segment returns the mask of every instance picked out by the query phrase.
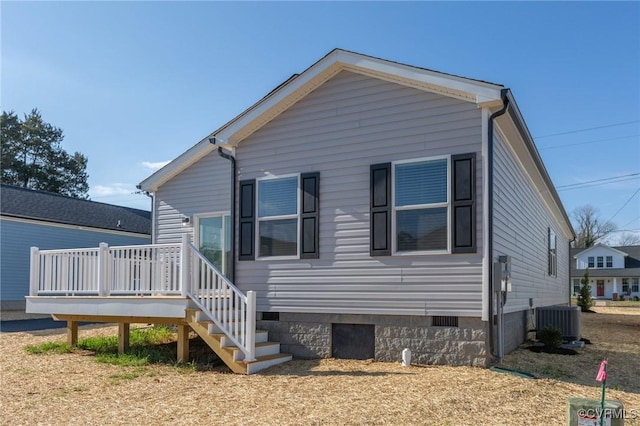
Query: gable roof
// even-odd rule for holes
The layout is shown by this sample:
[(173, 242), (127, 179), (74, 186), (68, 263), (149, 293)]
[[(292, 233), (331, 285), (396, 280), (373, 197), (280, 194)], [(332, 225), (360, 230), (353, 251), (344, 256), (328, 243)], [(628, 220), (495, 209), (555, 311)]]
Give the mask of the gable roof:
[(348, 71), (443, 95), (460, 99), (483, 106), (502, 106), (501, 95), (502, 85), (453, 75), (382, 59), (340, 49), (335, 49), (301, 73), (293, 75), (249, 108), (190, 148), (175, 159), (140, 183), (139, 188), (145, 191), (153, 192), (160, 186), (220, 146), (232, 148), (284, 111), (341, 71)]
[(151, 234), (151, 213), (147, 211), (86, 200), (74, 198), (47, 192), (28, 189), (2, 184), (0, 195), (0, 212), (2, 216), (95, 228), (144, 234)]
[(540, 193), (560, 224), (564, 222), (563, 231), (570, 240), (575, 238), (575, 233), (558, 194), (544, 165), (530, 133), (510, 90), (499, 84), (457, 76), (339, 49), (334, 49), (300, 74), (293, 75), (248, 109), (206, 137), (140, 183), (137, 188), (153, 193), (162, 185), (219, 147), (233, 150), (239, 143), (334, 76), (343, 70), (474, 103), (480, 108), (491, 108), (495, 111), (504, 106), (505, 99), (509, 102), (507, 113), (498, 118), (498, 122), (507, 123), (521, 140), (520, 158), (528, 158), (522, 164), (530, 172), (535, 185), (541, 189)]
[[(620, 254), (624, 256), (628, 256), (628, 253), (623, 251), (622, 250), (611, 247), (604, 244), (599, 243), (588, 248), (580, 249), (575, 249), (577, 250), (573, 256), (573, 258), (577, 258), (579, 254), (580, 255), (583, 255), (588, 253), (598, 248), (603, 248), (615, 253)], [(626, 246), (629, 247), (636, 247), (634, 246)]]

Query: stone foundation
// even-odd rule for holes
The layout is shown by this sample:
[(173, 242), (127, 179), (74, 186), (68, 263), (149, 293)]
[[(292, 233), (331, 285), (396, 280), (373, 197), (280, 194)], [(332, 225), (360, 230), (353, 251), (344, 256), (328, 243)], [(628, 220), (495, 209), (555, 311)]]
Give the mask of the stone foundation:
[(478, 318), (470, 318), (458, 317), (458, 327), (435, 327), (431, 325), (432, 318), (428, 316), (407, 316), (327, 314), (280, 313), (278, 321), (261, 320), (257, 322), (258, 329), (267, 329), (271, 340), (280, 342), (282, 352), (291, 353), (294, 357), (305, 359), (332, 357), (332, 324), (371, 324), (375, 326), (375, 360), (399, 362), (403, 348), (409, 348), (412, 353), (412, 364), (423, 364), (467, 365), (483, 367), (488, 365), (490, 358), (487, 345), (487, 324)]

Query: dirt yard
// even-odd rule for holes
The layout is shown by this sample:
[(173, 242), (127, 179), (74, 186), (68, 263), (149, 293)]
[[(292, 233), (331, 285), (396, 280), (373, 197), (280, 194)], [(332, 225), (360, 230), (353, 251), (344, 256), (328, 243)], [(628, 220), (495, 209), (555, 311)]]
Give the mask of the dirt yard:
[[(600, 361), (605, 357), (609, 360), (607, 397), (619, 399), (628, 411), (625, 425), (640, 425), (640, 309), (597, 308), (597, 313), (583, 315), (583, 336), (593, 341), (575, 356), (536, 354), (522, 348), (508, 356), (503, 366), (533, 373), (535, 380), (468, 367), (416, 366), (404, 368), (398, 363), (328, 360), (291, 362), (251, 377), (231, 374), (223, 367), (207, 371), (197, 371), (169, 366), (122, 367), (97, 363), (93, 356), (81, 352), (59, 355), (29, 355), (24, 350), (24, 345), (65, 340), (64, 330), (28, 333), (4, 333), (0, 335), (1, 360), (0, 421), (2, 425), (37, 424), (68, 425), (252, 424), (267, 425), (283, 424), (326, 425), (364, 424), (413, 425), (552, 425), (565, 423), (566, 400), (571, 397), (600, 398), (600, 386), (594, 381)], [(86, 327), (80, 331), (80, 338), (96, 335), (114, 335), (117, 327)]]

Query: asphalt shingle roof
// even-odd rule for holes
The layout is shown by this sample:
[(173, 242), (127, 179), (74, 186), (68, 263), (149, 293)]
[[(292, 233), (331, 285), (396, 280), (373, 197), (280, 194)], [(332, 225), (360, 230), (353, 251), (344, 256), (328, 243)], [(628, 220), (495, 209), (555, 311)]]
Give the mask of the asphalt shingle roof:
[(42, 191), (33, 190), (2, 184), (0, 195), (0, 212), (2, 216), (6, 216), (65, 224), (146, 234), (151, 234), (151, 212), (143, 210), (80, 199), (60, 195)]
[[(612, 248), (628, 254), (625, 258), (625, 268), (601, 268), (603, 269), (593, 268), (589, 269), (589, 276), (594, 277), (620, 277), (624, 278), (631, 277), (640, 277), (640, 246), (617, 246)], [(571, 276), (575, 277), (584, 275), (585, 269), (578, 270), (576, 267), (576, 263), (574, 256), (585, 250), (585, 248), (572, 248), (570, 253), (571, 257)]]

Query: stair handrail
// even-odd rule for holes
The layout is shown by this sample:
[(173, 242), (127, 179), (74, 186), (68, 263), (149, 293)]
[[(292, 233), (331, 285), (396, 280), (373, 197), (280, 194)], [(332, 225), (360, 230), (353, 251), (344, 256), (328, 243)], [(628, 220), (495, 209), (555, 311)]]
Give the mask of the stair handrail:
[[(183, 284), (183, 290), (209, 320), (210, 320), (244, 353), (246, 362), (255, 361), (256, 302), (255, 291), (249, 291), (246, 295), (238, 288), (191, 243), (183, 239)], [(191, 272), (187, 278), (185, 267)], [(200, 268), (203, 264), (205, 269)]]

